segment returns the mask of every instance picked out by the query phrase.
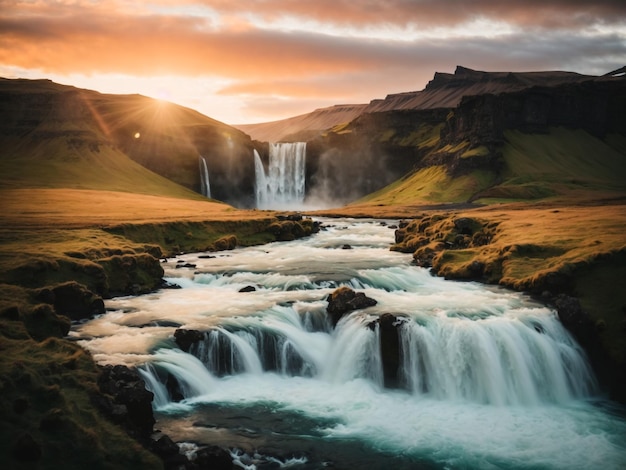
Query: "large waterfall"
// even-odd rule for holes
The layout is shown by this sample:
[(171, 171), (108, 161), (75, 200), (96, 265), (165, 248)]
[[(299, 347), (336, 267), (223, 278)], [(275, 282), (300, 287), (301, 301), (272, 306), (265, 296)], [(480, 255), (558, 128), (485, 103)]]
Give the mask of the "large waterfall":
[[(408, 255), (389, 251), (394, 232), (377, 221), (334, 220), (326, 222), (326, 230), (306, 239), (233, 250), (221, 255), (188, 254), (164, 263), (167, 281), (181, 286), (141, 296), (107, 300), (107, 314), (75, 327), (72, 333), (99, 363), (136, 364), (154, 396), (158, 427), (178, 441), (227, 446), (243, 468), (394, 468), (621, 469), (626, 461), (626, 423), (624, 410), (602, 400), (583, 350), (562, 326), (553, 310), (523, 295), (492, 286), (447, 281), (411, 264)], [(345, 315), (334, 327), (326, 312), (328, 294), (343, 285), (377, 300), (377, 305)], [(182, 260), (195, 268), (177, 268)], [(387, 382), (391, 372), (396, 382)]]
[(209, 199), (211, 196), (211, 191), (210, 187), (209, 174), (207, 165), (206, 160), (203, 156), (200, 156), (199, 159), (200, 172), (201, 186), (201, 194)]
[(269, 166), (266, 172), (258, 152), (254, 150), (256, 181), (256, 202), (258, 208), (268, 209), (297, 208), (302, 204), (305, 194), (305, 172), (306, 142), (298, 142), (294, 143), (269, 143)]

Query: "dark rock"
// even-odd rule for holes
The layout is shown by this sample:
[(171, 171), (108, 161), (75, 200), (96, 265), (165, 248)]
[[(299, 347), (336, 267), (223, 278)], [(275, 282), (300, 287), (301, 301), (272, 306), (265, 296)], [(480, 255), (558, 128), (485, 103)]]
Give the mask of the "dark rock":
[(399, 373), (401, 357), (401, 348), (399, 330), (402, 324), (406, 322), (406, 318), (401, 317), (388, 313), (384, 313), (376, 320), (369, 325), (373, 330), (378, 324), (380, 339), (380, 349), (383, 372), (384, 386), (387, 388), (398, 388), (400, 385), (400, 378)]
[(177, 264), (176, 267), (175, 265), (176, 269), (183, 268), (188, 268), (192, 269), (196, 268), (196, 264), (189, 263), (185, 263), (183, 264)]
[(174, 334), (175, 341), (181, 350), (188, 352), (190, 348), (193, 344), (198, 342), (204, 340), (205, 336), (203, 332), (197, 330), (177, 329)]
[(162, 289), (181, 289), (182, 287), (178, 284), (163, 280), (162, 281), (159, 287)]
[(199, 255), (198, 258), (201, 259), (212, 259), (216, 258), (216, 256), (212, 255)]
[(174, 375), (168, 374), (167, 380), (165, 385), (169, 395), (172, 401), (176, 402), (180, 402), (185, 398), (182, 393), (180, 385), (178, 381)]
[[(111, 413), (110, 417), (123, 422), (121, 423), (130, 435), (140, 439), (146, 439), (151, 434), (155, 421), (152, 409), (153, 393), (146, 389), (144, 381), (136, 370), (120, 365), (108, 365), (101, 368), (101, 373), (98, 379), (98, 385), (101, 392), (111, 397), (112, 401), (107, 409)], [(123, 415), (123, 408), (113, 405), (125, 405), (127, 413)], [(100, 400), (101, 404), (106, 401)]]
[(344, 244), (342, 247), (342, 249), (347, 250), (353, 249), (352, 248), (352, 246), (348, 244)]
[(252, 292), (256, 291), (256, 288), (253, 286), (246, 286), (242, 288), (237, 292), (243, 293)]
[(340, 287), (328, 296), (327, 300), (328, 302), (327, 311), (330, 316), (334, 327), (343, 316), (344, 315), (351, 311), (362, 309), (376, 305), (377, 301), (368, 297), (363, 293), (357, 293), (351, 289), (346, 287)]
[(74, 281), (70, 281), (56, 286), (51, 289), (45, 288), (40, 290), (36, 295), (40, 300), (53, 305), (57, 314), (68, 316), (70, 319), (75, 320), (85, 319), (97, 314), (101, 314), (105, 312), (104, 302), (101, 297), (88, 290), (85, 286)]
[(160, 434), (157, 439), (152, 441), (151, 449), (153, 452), (164, 460), (167, 458), (175, 455), (179, 455), (179, 447), (168, 435)]
[(28, 432), (19, 436), (14, 443), (12, 447), (12, 454), (17, 460), (25, 462), (33, 462), (37, 461), (41, 458), (42, 454), (41, 446)]
[(35, 339), (40, 341), (50, 337), (55, 337), (62, 338), (68, 334), (71, 324), (70, 320), (64, 316), (56, 314), (52, 306), (48, 304), (39, 304), (32, 309), (32, 311), (26, 313), (23, 317), (23, 321), (30, 336)]
[(233, 470), (233, 463), (232, 458), (229, 452), (217, 446), (210, 446), (197, 450), (194, 462), (199, 469), (224, 470)]
[(477, 260), (473, 260), (468, 267), (468, 270), (471, 278), (477, 278), (481, 277), (484, 271), (485, 265), (483, 262)]
[(456, 229), (460, 234), (467, 235), (473, 235), (473, 227), (475, 223), (473, 219), (465, 217), (454, 219), (454, 224)]

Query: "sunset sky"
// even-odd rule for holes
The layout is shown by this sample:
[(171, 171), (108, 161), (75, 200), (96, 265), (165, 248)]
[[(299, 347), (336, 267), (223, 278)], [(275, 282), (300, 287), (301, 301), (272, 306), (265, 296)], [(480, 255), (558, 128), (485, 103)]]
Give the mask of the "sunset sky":
[(0, 76), (7, 78), (48, 78), (57, 82), (109, 93), (139, 93), (185, 105), (226, 123), (254, 123), (285, 118), (335, 104), (365, 103), (390, 93), (422, 89), (435, 72), (453, 72), (456, 65), (487, 71), (565, 70), (600, 75), (626, 65), (626, 0), (312, 0), (154, 0), (150, 1), (36, 0), (0, 0)]

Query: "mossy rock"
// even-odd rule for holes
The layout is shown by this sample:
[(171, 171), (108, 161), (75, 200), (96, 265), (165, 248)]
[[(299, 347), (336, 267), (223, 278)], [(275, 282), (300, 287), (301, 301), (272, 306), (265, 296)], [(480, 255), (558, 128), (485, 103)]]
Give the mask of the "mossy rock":
[(109, 258), (99, 260), (107, 275), (108, 291), (108, 295), (119, 294), (137, 294), (150, 292), (158, 287), (161, 283), (164, 272), (159, 260), (146, 253), (140, 253), (131, 255), (113, 256)]
[(236, 236), (231, 234), (232, 235), (227, 235), (220, 238), (213, 243), (213, 247), (214, 251), (218, 251), (231, 250), (235, 249), (238, 245), (238, 240)]

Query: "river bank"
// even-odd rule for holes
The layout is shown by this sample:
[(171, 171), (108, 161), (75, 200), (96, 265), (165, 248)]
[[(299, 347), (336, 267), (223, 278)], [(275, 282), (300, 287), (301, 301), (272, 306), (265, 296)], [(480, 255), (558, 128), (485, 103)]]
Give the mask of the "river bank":
[[(315, 225), (309, 220), (290, 220), (273, 212), (241, 211), (219, 203), (100, 191), (60, 190), (1, 190), (3, 209), (0, 215), (0, 383), (1, 394), (0, 451), (7, 466), (15, 468), (55, 468), (62, 464), (67, 468), (159, 468), (163, 463), (102, 413), (98, 381), (101, 373), (88, 352), (65, 338), (72, 323), (104, 312), (103, 300), (112, 296), (151, 292), (162, 285), (163, 270), (160, 260), (181, 252), (205, 250), (224, 250), (310, 234)], [(122, 404), (116, 404), (117, 422), (125, 420)]]
[[(99, 372), (89, 354), (64, 338), (71, 323), (52, 300), (60, 293), (53, 288), (70, 282), (71, 306), (80, 306), (74, 319), (88, 316), (102, 307), (98, 297), (127, 293), (147, 292), (159, 286), (163, 274), (159, 259), (176, 253), (227, 248), (307, 235), (307, 228), (291, 220), (278, 220), (275, 213), (236, 210), (220, 204), (206, 203), (192, 207), (177, 200), (128, 204), (128, 210), (117, 206), (118, 196), (77, 192), (66, 194), (32, 191), (27, 198), (15, 192), (3, 192), (3, 200), (9, 201), (1, 216), (0, 245), (0, 338), (2, 350), (2, 454), (17, 468), (28, 468), (30, 458), (36, 458), (42, 468), (54, 468), (59, 461), (80, 462), (79, 466), (99, 464), (104, 468), (157, 468), (161, 463), (103, 417), (93, 404)], [(360, 208), (358, 213), (349, 209), (338, 211), (346, 215), (406, 218), (405, 238), (395, 247), (413, 253), (434, 243), (444, 243), (445, 249), (433, 251), (432, 266), (443, 276), (461, 279), (476, 278), (485, 282), (498, 282), (506, 278), (517, 290), (528, 290), (526, 282), (547, 266), (549, 272), (567, 273), (571, 291), (550, 290), (552, 296), (565, 292), (578, 298), (591, 317), (595, 334), (602, 339), (602, 349), (618, 362), (623, 359), (623, 307), (626, 303), (615, 279), (625, 279), (623, 256), (626, 215), (623, 204), (578, 206), (498, 206), (442, 212), (434, 208)], [(475, 233), (493, 230), (489, 243), (454, 247), (458, 236), (470, 237), (454, 223), (464, 217), (477, 222), (480, 227), (470, 224)], [(480, 279), (498, 270), (484, 271), (491, 260), (509, 277)], [(475, 260), (483, 263), (481, 276), (466, 274)], [(426, 236), (428, 242), (416, 248), (408, 242)], [(90, 449), (90, 453), (66, 453), (68, 447)], [(161, 210), (168, 214), (165, 223), (160, 220)], [(72, 201), (64, 206), (59, 200)]]
[(626, 278), (626, 237), (623, 229), (626, 225), (626, 206), (623, 200), (578, 200), (574, 203), (556, 200), (548, 201), (484, 205), (396, 206), (351, 205), (340, 209), (309, 212), (313, 216), (394, 217), (406, 221), (396, 234), (396, 242), (392, 249), (412, 254), (416, 264), (430, 268), (434, 274), (450, 279), (471, 280), (500, 285), (517, 291), (530, 293), (545, 302), (561, 306), (562, 320), (587, 350), (608, 394), (617, 401), (626, 402), (626, 293), (621, 286)]

